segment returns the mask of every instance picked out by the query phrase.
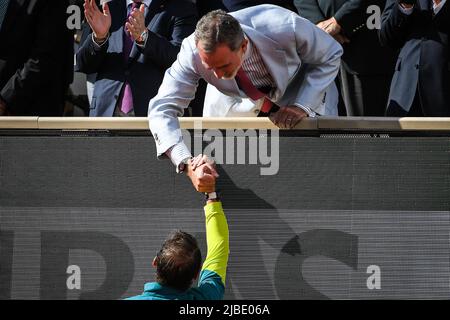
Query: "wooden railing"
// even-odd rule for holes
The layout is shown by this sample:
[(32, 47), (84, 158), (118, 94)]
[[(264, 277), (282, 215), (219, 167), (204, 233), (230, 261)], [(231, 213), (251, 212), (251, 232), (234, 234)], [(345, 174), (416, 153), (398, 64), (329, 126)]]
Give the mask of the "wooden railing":
[[(317, 118), (307, 118), (301, 121), (295, 128), (302, 130), (370, 130), (393, 131), (411, 130), (414, 131), (450, 131), (450, 118), (415, 118), (411, 117), (405, 118), (367, 117), (319, 117)], [(149, 130), (148, 119), (144, 117), (138, 118), (112, 118), (101, 117), (97, 118), (79, 117), (0, 117), (0, 129), (40, 129), (79, 130), (94, 130), (98, 129), (109, 130)], [(194, 129), (198, 128), (207, 129), (275, 129), (277, 128), (268, 118), (228, 118), (180, 118), (180, 124), (182, 129)]]

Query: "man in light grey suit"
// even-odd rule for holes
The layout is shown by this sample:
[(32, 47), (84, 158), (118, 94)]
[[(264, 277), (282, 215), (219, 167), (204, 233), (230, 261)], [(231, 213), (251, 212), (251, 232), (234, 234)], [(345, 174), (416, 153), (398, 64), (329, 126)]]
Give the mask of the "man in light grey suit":
[(276, 125), (282, 128), (293, 128), (303, 117), (327, 114), (327, 91), (332, 84), (338, 72), (343, 51), (341, 45), (326, 33), (307, 20), (290, 11), (274, 5), (261, 5), (248, 8), (228, 14), (220, 10), (212, 11), (200, 20), (194, 33), (183, 41), (181, 50), (174, 64), (167, 70), (158, 93), (149, 103), (149, 124), (157, 144), (158, 157), (168, 156), (177, 167), (178, 171), (186, 171), (198, 191), (206, 192), (210, 189), (207, 184), (216, 173), (211, 166), (202, 166), (205, 170), (196, 174), (191, 174), (200, 163), (192, 164), (190, 152), (183, 141), (179, 125), (178, 118), (194, 96), (198, 81), (201, 77), (218, 90), (229, 102), (223, 108), (248, 109), (249, 104), (254, 108), (260, 107)]

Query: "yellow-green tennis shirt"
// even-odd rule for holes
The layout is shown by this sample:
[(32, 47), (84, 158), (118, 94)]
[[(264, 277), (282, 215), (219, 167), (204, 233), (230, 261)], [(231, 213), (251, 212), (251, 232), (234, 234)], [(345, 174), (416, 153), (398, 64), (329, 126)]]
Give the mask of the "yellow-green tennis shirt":
[(203, 264), (200, 275), (198, 286), (183, 292), (169, 287), (163, 286), (156, 282), (146, 283), (144, 287), (144, 291), (141, 295), (129, 298), (129, 300), (164, 300), (168, 299), (185, 300), (218, 300), (223, 299), (225, 288), (226, 274), (229, 252), (229, 233), (227, 221), (222, 206), (221, 202), (210, 202), (204, 208), (206, 219), (207, 249), (207, 256)]

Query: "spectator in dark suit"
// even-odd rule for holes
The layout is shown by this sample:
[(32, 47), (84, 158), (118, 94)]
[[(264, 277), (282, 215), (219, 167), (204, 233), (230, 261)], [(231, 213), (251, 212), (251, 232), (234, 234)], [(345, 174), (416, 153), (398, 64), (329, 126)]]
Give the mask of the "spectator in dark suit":
[(400, 49), (400, 53), (397, 62), (391, 86), (387, 111), (387, 116), (450, 116), (450, 59), (449, 46), (450, 24), (450, 4), (445, 0), (422, 0), (418, 1), (406, 0), (388, 0), (387, 4), (382, 16), (382, 23), (380, 33), (380, 39), (383, 44)]
[[(78, 51), (79, 46), (84, 43), (84, 42), (91, 32), (91, 30), (84, 15), (83, 7), (85, 0), (70, 0), (81, 9), (82, 17), (81, 21), (82, 21), (81, 25), (76, 38), (76, 51)], [(92, 74), (86, 74), (86, 92), (89, 104), (90, 105), (92, 101), (93, 92), (95, 79), (96, 79), (96, 73)], [(101, 6), (100, 0), (95, 0), (96, 6)], [(87, 111), (83, 110), (85, 114), (89, 114), (89, 105)]]
[(0, 115), (27, 116), (61, 116), (63, 113), (65, 96), (69, 85), (73, 78), (73, 33), (66, 27), (66, 11), (69, 4), (67, 0), (50, 1), (44, 0), (26, 0), (22, 1), (10, 0), (2, 0), (0, 4)]
[(140, 3), (136, 0), (115, 0), (103, 5), (103, 12), (99, 10), (94, 0), (85, 0), (85, 17), (93, 31), (85, 40), (78, 51), (76, 69), (87, 74), (97, 73), (91, 107), (90, 116), (147, 116), (148, 104), (150, 99), (155, 96), (162, 81), (165, 71), (175, 60), (180, 48), (182, 40), (194, 31), (197, 18), (196, 6), (189, 0), (144, 0)]
[(383, 9), (385, 4), (385, 0), (325, 0), (321, 1), (309, 0), (295, 0), (294, 2), (300, 15), (311, 21), (331, 35), (343, 45), (344, 51), (339, 77), (337, 81), (345, 107), (339, 110), (339, 115), (358, 116), (384, 116), (385, 108), (389, 91), (389, 84), (392, 77), (396, 54), (392, 49), (382, 47), (379, 42), (377, 29), (369, 29), (367, 25), (368, 14), (366, 9), (371, 5), (376, 5)]

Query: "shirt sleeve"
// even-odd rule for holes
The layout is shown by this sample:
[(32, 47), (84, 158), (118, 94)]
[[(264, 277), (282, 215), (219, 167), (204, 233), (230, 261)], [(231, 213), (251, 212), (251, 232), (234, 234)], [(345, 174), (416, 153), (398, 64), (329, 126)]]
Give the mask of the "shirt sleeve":
[(229, 252), (229, 234), (227, 221), (223, 211), (221, 202), (211, 202), (205, 206), (207, 242), (207, 256), (203, 264), (200, 278), (198, 286), (201, 291), (209, 291), (203, 293), (214, 298), (219, 298), (223, 295), (226, 278), (226, 274)]
[(165, 154), (169, 157), (172, 162), (177, 168), (184, 159), (189, 158), (192, 156), (189, 150), (183, 141), (181, 141), (169, 149), (167, 150)]
[(178, 118), (182, 116), (190, 101), (194, 99), (200, 75), (197, 71), (194, 50), (195, 45), (193, 37), (190, 36), (184, 40), (180, 52), (176, 60), (170, 68), (166, 70), (163, 80), (157, 95), (150, 100), (148, 111), (148, 119), (149, 127), (156, 142), (157, 154), (158, 159), (166, 158), (166, 151), (183, 140), (183, 135)]
[(106, 39), (100, 44), (95, 41), (94, 35), (93, 33), (91, 34), (92, 40), (92, 41), (94, 45), (95, 48), (98, 49), (102, 48), (105, 44), (106, 43), (108, 42), (110, 36), (109, 32)]
[(316, 117), (317, 115), (317, 113), (310, 108), (308, 107), (303, 106), (300, 104), (296, 103), (295, 105), (298, 107), (299, 107), (308, 114), (308, 117)]

